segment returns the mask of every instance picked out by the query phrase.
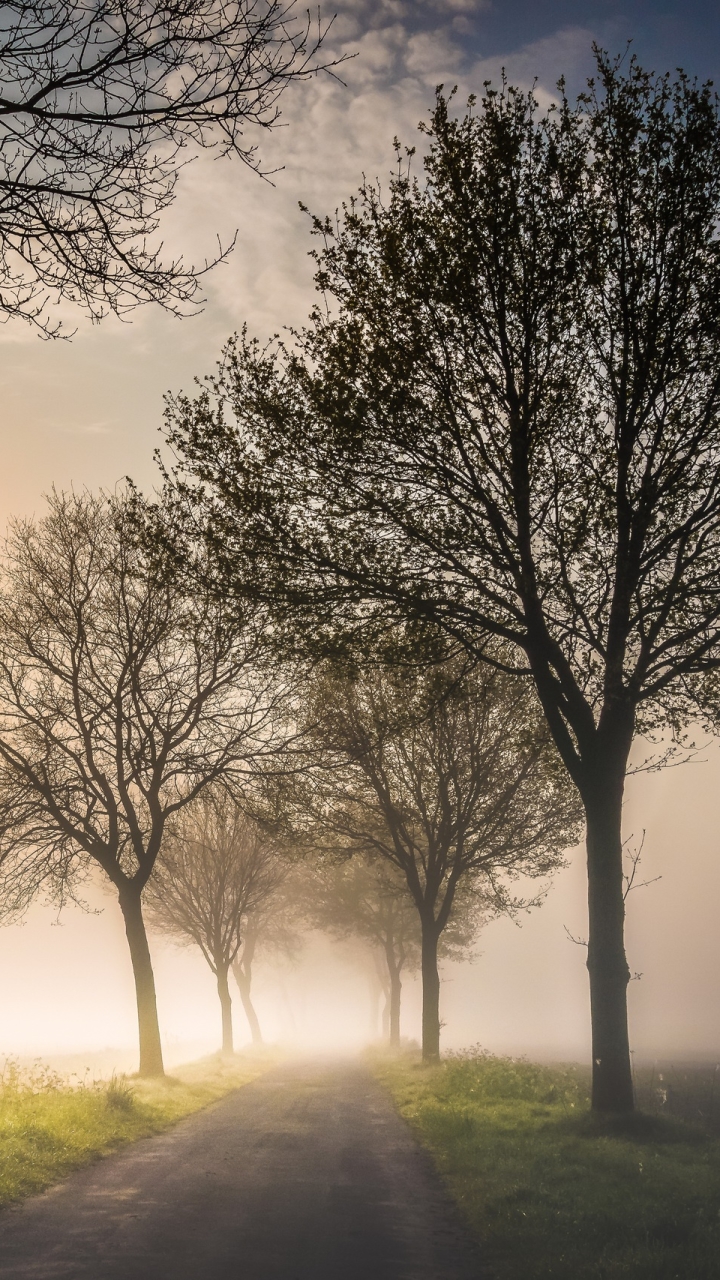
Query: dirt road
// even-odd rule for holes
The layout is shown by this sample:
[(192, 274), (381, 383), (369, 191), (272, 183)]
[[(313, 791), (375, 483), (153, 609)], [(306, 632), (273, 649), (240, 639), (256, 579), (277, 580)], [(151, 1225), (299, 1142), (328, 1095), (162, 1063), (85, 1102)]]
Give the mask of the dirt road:
[(431, 1166), (382, 1091), (359, 1065), (313, 1062), (278, 1068), (165, 1134), (142, 1142), (74, 1175), (61, 1186), (0, 1215), (0, 1278), (16, 1280), (486, 1280), (479, 1256), (464, 1231)]

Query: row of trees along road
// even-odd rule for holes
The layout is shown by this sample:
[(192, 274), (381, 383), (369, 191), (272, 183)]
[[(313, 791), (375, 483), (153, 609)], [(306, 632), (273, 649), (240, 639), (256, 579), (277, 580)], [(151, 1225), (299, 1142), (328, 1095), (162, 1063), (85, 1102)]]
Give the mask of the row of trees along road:
[[(203, 789), (244, 779), (279, 747), (279, 709), (287, 688), (267, 663), (265, 615), (246, 601), (231, 623), (218, 595), (209, 591), (208, 559), (192, 588), (165, 556), (143, 551), (126, 500), (54, 495), (45, 520), (16, 525), (8, 545), (0, 601), (0, 830), (5, 910), (21, 912), (41, 887), (64, 901), (95, 865), (115, 887), (124, 916), (137, 993), (142, 1074), (163, 1072), (154, 984), (142, 910), (142, 894), (156, 869), (151, 895), (157, 921), (170, 910), (181, 884), (194, 891), (209, 844), (198, 832), (216, 822), (212, 843), (216, 871), (223, 861), (223, 837), (240, 816), (220, 818), (216, 799), (202, 802)], [(284, 87), (319, 70), (323, 32), (296, 20), (292, 5), (183, 1), (171, 7), (116, 0), (105, 5), (8, 3), (0, 16), (0, 182), (5, 196), (0, 217), (0, 311), (55, 337), (62, 327), (48, 317), (49, 304), (68, 300), (97, 319), (151, 300), (182, 314), (199, 301), (199, 271), (178, 260), (164, 262), (149, 240), (174, 196), (179, 170), (199, 151), (211, 149), (257, 167), (256, 149), (243, 133), (248, 124), (273, 127)], [(250, 975), (256, 941), (274, 932), (258, 901), (261, 873), (246, 861), (242, 885), (234, 885), (235, 919), (244, 903), (244, 936), (226, 926), (209, 947), (207, 928), (191, 925), (218, 976), (228, 1043), (227, 958), (233, 967), (251, 1020)], [(437, 1005), (437, 944), (458, 899), (452, 871), (432, 929), (429, 886), (422, 890), (381, 803), (374, 818), (388, 826), (376, 849), (403, 876), (421, 920), (421, 954), (430, 1010)], [(368, 842), (356, 826), (346, 838), (346, 853)], [(424, 1037), (431, 1053), (438, 1037), (431, 1028)], [(398, 983), (390, 1022), (397, 1027)]]
[(177, 398), (170, 413), (169, 436), (180, 462), (168, 490), (205, 528), (226, 593), (254, 551), (257, 592), (316, 644), (390, 620), (421, 620), (449, 636), (472, 658), (497, 664), (495, 641), (505, 646), (501, 665), (532, 681), (568, 778), (583, 802), (587, 832), (593, 1105), (622, 1112), (633, 1107), (628, 1031), (621, 818), (629, 754), (635, 735), (675, 734), (700, 714), (715, 719), (720, 651), (720, 378), (720, 121), (713, 91), (686, 78), (649, 75), (632, 59), (613, 61), (597, 50), (597, 77), (574, 104), (559, 86), (557, 105), (542, 111), (534, 97), (502, 82), (457, 116), (441, 92), (423, 136), (422, 177), (402, 151), (388, 189), (366, 184), (335, 220), (315, 219), (318, 305), (291, 348), (239, 339), (229, 345), (218, 375), (196, 399)]
[(133, 503), (122, 496), (53, 495), (44, 519), (16, 523), (6, 547), (0, 582), (0, 847), (4, 909), (21, 911), (41, 888), (52, 891), (61, 902), (93, 869), (101, 871), (116, 891), (124, 919), (137, 994), (141, 1075), (162, 1074), (163, 1067), (153, 974), (141, 900), (167, 835), (172, 843), (182, 812), (220, 779), (240, 792), (283, 744), (285, 684), (267, 655), (264, 612), (256, 607), (228, 615), (209, 586), (189, 585), (161, 557), (150, 557), (138, 540)]
[(157, 929), (199, 947), (216, 978), (222, 1013), (222, 1050), (232, 1053), (231, 967), (256, 1041), (262, 1037), (251, 997), (252, 965), (257, 948), (291, 951), (300, 925), (359, 936), (381, 948), (387, 976), (390, 1037), (398, 1043), (402, 968), (420, 965), (423, 991), (423, 1054), (437, 1059), (440, 1031), (438, 958), (466, 954), (486, 917), (532, 904), (510, 897), (510, 880), (551, 874), (575, 834), (577, 806), (530, 688), (516, 675), (429, 647), (400, 636), (393, 665), (379, 651), (360, 672), (338, 662), (301, 664), (291, 658), (262, 604), (219, 599), (207, 559), (197, 548), (193, 573), (146, 543), (145, 510), (136, 496), (52, 495), (44, 519), (15, 523), (5, 547), (0, 594), (0, 883), (5, 914), (21, 913), (41, 890), (63, 903), (98, 869), (116, 891), (125, 924), (137, 995), (141, 1074), (163, 1073), (153, 972), (142, 903)]

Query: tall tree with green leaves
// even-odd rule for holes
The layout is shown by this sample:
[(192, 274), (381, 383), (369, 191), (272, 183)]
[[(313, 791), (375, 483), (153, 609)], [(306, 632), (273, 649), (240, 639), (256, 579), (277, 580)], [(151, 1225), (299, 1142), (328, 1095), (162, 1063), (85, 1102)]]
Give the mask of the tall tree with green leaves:
[(720, 239), (720, 121), (714, 92), (689, 78), (650, 75), (633, 58), (613, 60), (597, 49), (597, 75), (579, 101), (541, 110), (533, 94), (491, 85), (457, 117), (441, 93), (424, 137), (423, 177), (401, 156), (387, 192), (367, 184), (334, 221), (316, 221), (319, 304), (293, 349), (260, 347), (244, 339), (228, 348), (218, 379), (194, 402), (178, 399), (170, 413), (170, 432), (190, 480), (201, 476), (227, 584), (245, 545), (264, 552), (264, 579), (285, 607), (303, 609), (330, 626), (391, 616), (424, 618), (483, 659), (494, 636), (513, 648), (512, 667), (532, 678), (555, 742), (586, 815), (594, 1108), (632, 1110), (622, 863), (622, 805), (630, 751), (636, 734), (678, 733), (702, 708), (720, 657)]

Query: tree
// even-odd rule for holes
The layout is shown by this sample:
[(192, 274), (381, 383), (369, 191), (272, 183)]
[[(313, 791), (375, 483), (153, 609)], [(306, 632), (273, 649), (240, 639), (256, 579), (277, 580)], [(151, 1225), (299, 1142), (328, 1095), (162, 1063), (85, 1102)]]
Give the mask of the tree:
[(254, 966), (259, 957), (280, 956), (295, 958), (299, 950), (298, 915), (295, 902), (295, 890), (297, 878), (290, 877), (284, 880), (273, 894), (260, 903), (248, 914), (241, 947), (232, 964), (232, 970), (248, 1022), (253, 1044), (261, 1044), (263, 1040), (260, 1023), (252, 998), (252, 983)]
[[(278, 584), (281, 603), (352, 620), (353, 611), (425, 618), (482, 659), (493, 635), (516, 648), (515, 668), (532, 678), (562, 761), (585, 806), (594, 1108), (627, 1112), (633, 1105), (628, 1033), (621, 824), (625, 777), (634, 736), (680, 731), (701, 708), (720, 659), (720, 600), (716, 588), (720, 533), (720, 241), (720, 121), (711, 87), (646, 73), (634, 59), (613, 61), (596, 49), (598, 75), (578, 102), (540, 112), (535, 99), (502, 83), (456, 119), (441, 94), (428, 129), (424, 184), (401, 163), (387, 198), (368, 185), (335, 224), (319, 223), (318, 283), (326, 299), (293, 351), (262, 350), (246, 340), (231, 348), (214, 389), (174, 407), (170, 430), (190, 475), (202, 477), (211, 499), (229, 584), (239, 534), (265, 550), (264, 581)], [(215, 394), (233, 410), (218, 416)]]
[(257, 935), (249, 921), (276, 895), (287, 874), (287, 867), (253, 821), (244, 814), (226, 791), (205, 790), (191, 806), (184, 809), (166, 838), (146, 891), (153, 927), (177, 939), (198, 946), (215, 976), (222, 1013), (222, 1053), (233, 1054), (232, 1005), (227, 975), (247, 942), (248, 930)]
[(316, 865), (306, 884), (306, 914), (310, 924), (340, 939), (356, 937), (368, 942), (379, 959), (378, 974), (385, 994), (387, 1029), (390, 1046), (397, 1047), (400, 1042), (400, 1018), (403, 971), (418, 971), (420, 959), (420, 934), (417, 910), (407, 891), (405, 876), (387, 863), (360, 856), (342, 862), (328, 861)]
[(142, 912), (142, 896), (169, 828), (207, 786), (230, 776), (239, 788), (256, 762), (277, 748), (276, 724), (281, 694), (263, 660), (263, 626), (255, 611), (228, 619), (210, 591), (189, 593), (158, 557), (150, 561), (138, 543), (131, 505), (123, 496), (52, 495), (43, 520), (16, 522), (7, 543), (0, 596), (0, 863), (7, 899), (27, 904), (43, 885), (62, 896), (91, 868), (99, 868), (114, 886), (124, 918), (137, 994), (141, 1075), (163, 1074), (153, 972)]
[(198, 272), (179, 261), (165, 262), (148, 241), (174, 197), (179, 171), (203, 148), (258, 166), (255, 147), (246, 140), (245, 127), (272, 128), (278, 117), (278, 98), (286, 85), (321, 69), (316, 56), (324, 33), (310, 40), (309, 24), (297, 19), (293, 5), (261, 0), (180, 0), (171, 5), (135, 0), (112, 0), (48, 3), (13, 0), (3, 5), (0, 24), (0, 315), (25, 319), (50, 336), (61, 329), (47, 314), (48, 302), (66, 299), (78, 304), (96, 320), (109, 310), (121, 314), (149, 300), (181, 314), (198, 297)]
[(311, 827), (335, 834), (345, 852), (383, 859), (402, 875), (419, 918), (423, 998), (422, 1045), (425, 1060), (438, 1059), (440, 1035), (438, 949), (461, 896), (475, 900), (475, 932), (482, 914), (517, 908), (507, 891), (507, 881), (521, 875), (539, 877), (559, 866), (562, 849), (572, 840), (578, 809), (573, 795), (565, 783), (532, 694), (524, 682), (490, 667), (467, 670), (463, 660), (451, 657), (429, 668), (394, 668), (350, 674), (329, 671), (318, 681), (309, 711), (308, 737), (316, 746), (318, 765), (304, 820)]
[[(354, 936), (369, 942), (379, 962), (377, 968), (385, 998), (383, 1029), (392, 1048), (400, 1045), (400, 1022), (403, 973), (417, 973), (421, 966), (422, 943), (419, 916), (404, 873), (387, 860), (371, 856), (357, 855), (339, 861), (325, 858), (315, 866), (305, 885), (305, 914), (311, 925), (341, 939)], [(465, 959), (474, 944), (482, 919), (482, 894), (464, 894), (456, 892), (452, 913), (438, 943), (438, 958)]]

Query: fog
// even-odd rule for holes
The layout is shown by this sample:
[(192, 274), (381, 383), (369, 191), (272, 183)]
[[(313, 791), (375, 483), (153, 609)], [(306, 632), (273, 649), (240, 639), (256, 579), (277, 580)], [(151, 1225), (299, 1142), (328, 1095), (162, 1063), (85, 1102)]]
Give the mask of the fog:
[[(661, 879), (631, 892), (628, 901), (627, 947), (631, 970), (643, 975), (630, 986), (631, 1040), (636, 1059), (720, 1057), (720, 934), (716, 925), (720, 886), (718, 823), (720, 803), (720, 755), (712, 743), (693, 763), (630, 779), (625, 814), (625, 835), (646, 833), (640, 880)], [(585, 936), (585, 875), (581, 848), (570, 853), (568, 867), (555, 877), (543, 906), (514, 921), (497, 919), (482, 932), (473, 964), (444, 964), (441, 1004), (445, 1048), (479, 1044), (490, 1051), (569, 1060), (588, 1060), (589, 1018), (584, 950), (567, 938)], [(133, 983), (120, 911), (106, 892), (90, 886), (86, 894), (90, 912), (68, 907), (59, 918), (53, 908), (33, 907), (24, 924), (0, 930), (0, 1052), (34, 1056), (80, 1055), (100, 1064), (105, 1070), (135, 1064), (137, 1030)], [(257, 1008), (266, 1039), (308, 1049), (354, 1049), (373, 1038), (369, 973), (353, 947), (312, 934), (298, 962), (259, 965), (254, 986)], [(169, 1064), (217, 1049), (219, 1039), (219, 1009), (213, 976), (199, 953), (153, 936), (152, 946), (165, 1051)], [(418, 980), (404, 980), (402, 1035), (417, 1040), (420, 1032), (420, 996)], [(250, 1039), (236, 992), (233, 1012), (239, 1046)]]
[[(5, 328), (0, 335), (3, 416), (0, 518), (40, 510), (49, 486), (113, 486), (128, 473), (148, 489), (157, 479), (153, 461), (165, 390), (190, 389), (193, 376), (210, 372), (223, 342), (244, 320), (262, 336), (303, 319), (312, 297), (307, 225), (298, 200), (324, 214), (355, 189), (363, 175), (388, 172), (394, 133), (411, 142), (438, 81), (459, 82), (463, 92), (507, 66), (511, 76), (548, 94), (561, 71), (579, 84), (594, 35), (619, 48), (628, 32), (639, 33), (637, 50), (673, 67), (677, 61), (679, 6), (662, 29), (643, 8), (604, 6), (601, 23), (592, 5), (573, 6), (573, 14), (539, 17), (537, 6), (489, 6), (450, 0), (432, 5), (344, 5), (335, 32), (336, 48), (361, 55), (345, 69), (346, 86), (326, 79), (295, 90), (285, 103), (285, 128), (262, 142), (268, 168), (282, 167), (269, 183), (233, 166), (203, 160), (183, 177), (179, 200), (164, 228), (168, 247), (198, 259), (212, 252), (215, 231), (226, 240), (239, 225), (238, 247), (230, 262), (209, 278), (206, 314), (183, 323), (147, 309), (126, 325), (112, 320), (95, 329), (80, 319), (73, 343), (42, 343), (23, 329)], [(640, 773), (628, 781), (624, 833), (636, 846), (645, 831), (640, 881), (652, 881), (628, 896), (627, 948), (631, 971), (641, 975), (630, 987), (631, 1043), (637, 1058), (720, 1056), (720, 857), (720, 753), (710, 739), (691, 762), (657, 773)], [(548, 889), (545, 904), (517, 920), (497, 919), (482, 932), (473, 963), (443, 966), (443, 1043), (446, 1048), (478, 1044), (494, 1052), (588, 1060), (589, 1014), (584, 948), (576, 943), (586, 932), (586, 882), (582, 849), (575, 849)], [(137, 1028), (132, 975), (119, 908), (97, 884), (86, 887), (88, 911), (35, 905), (21, 925), (0, 928), (0, 1053), (91, 1059), (108, 1069), (134, 1063)], [(356, 1048), (378, 1033), (366, 972), (353, 949), (313, 934), (298, 961), (257, 966), (257, 1006), (266, 1039), (311, 1048)], [(198, 952), (152, 937), (160, 1016), (168, 1065), (218, 1047), (219, 1012), (212, 974)], [(689, 5), (682, 33), (691, 69), (707, 73), (712, 41), (699, 41), (702, 5)], [(404, 979), (402, 1035), (419, 1038), (419, 984)], [(234, 1000), (237, 1044), (249, 1039), (238, 998)]]

